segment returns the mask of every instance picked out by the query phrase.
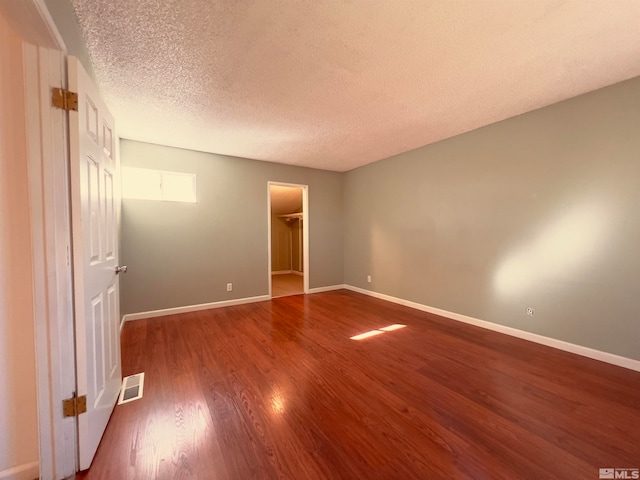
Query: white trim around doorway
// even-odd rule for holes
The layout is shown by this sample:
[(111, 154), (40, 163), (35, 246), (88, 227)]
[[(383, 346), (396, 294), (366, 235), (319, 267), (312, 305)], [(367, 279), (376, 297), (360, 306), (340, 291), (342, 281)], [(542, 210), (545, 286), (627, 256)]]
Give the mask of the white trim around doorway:
[(271, 202), (270, 187), (274, 185), (298, 188), (302, 189), (303, 210), (302, 214), (303, 228), (303, 286), (303, 290), (305, 294), (309, 293), (309, 256), (309, 214), (308, 185), (287, 183), (274, 181), (267, 181), (267, 208), (268, 230), (268, 286), (268, 292), (269, 298), (273, 298), (272, 289), (272, 277), (271, 232), (272, 228), (271, 219)]
[[(21, 0), (12, 4), (12, 21), (17, 33), (23, 40), (23, 49), (31, 226), (32, 234), (34, 305), (34, 328), (35, 332), (39, 457), (37, 462), (22, 473), (32, 478), (66, 478), (76, 472), (76, 452), (75, 419), (62, 417), (61, 400), (75, 392), (71, 267), (68, 255), (71, 241), (68, 204), (67, 151), (66, 122), (64, 112), (51, 108), (51, 87), (66, 88), (66, 48), (50, 15), (42, 0)], [(34, 467), (38, 471), (35, 475), (31, 473)]]

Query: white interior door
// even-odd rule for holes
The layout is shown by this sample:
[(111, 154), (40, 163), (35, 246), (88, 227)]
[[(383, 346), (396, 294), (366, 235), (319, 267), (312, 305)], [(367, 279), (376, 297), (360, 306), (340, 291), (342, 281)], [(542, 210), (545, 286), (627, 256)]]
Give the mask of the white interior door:
[(119, 284), (116, 269), (118, 262), (118, 243), (117, 238), (119, 201), (117, 183), (118, 166), (115, 145), (116, 138), (114, 120), (98, 93), (97, 89), (77, 59), (68, 57), (68, 81), (70, 91), (78, 93), (78, 111), (69, 115), (74, 279), (77, 380), (78, 396), (87, 395), (87, 412), (78, 416), (79, 462), (80, 471), (89, 468), (116, 402), (121, 384), (121, 366), (119, 338)]

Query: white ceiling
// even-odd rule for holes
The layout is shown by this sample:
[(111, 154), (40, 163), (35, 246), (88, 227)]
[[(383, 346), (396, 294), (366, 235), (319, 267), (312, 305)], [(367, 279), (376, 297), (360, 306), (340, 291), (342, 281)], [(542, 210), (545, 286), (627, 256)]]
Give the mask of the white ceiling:
[(395, 0), (304, 0), (190, 0), (170, 1), (144, 0), (72, 0), (100, 87), (117, 120), (121, 137), (229, 155), (340, 171), (344, 171), (596, 89), (640, 75), (640, 0)]

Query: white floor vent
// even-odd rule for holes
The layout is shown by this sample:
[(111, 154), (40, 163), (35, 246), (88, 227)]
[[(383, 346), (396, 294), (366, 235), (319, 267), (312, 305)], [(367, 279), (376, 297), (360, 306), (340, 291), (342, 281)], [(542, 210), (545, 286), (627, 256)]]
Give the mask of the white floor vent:
[(130, 376), (124, 377), (119, 398), (118, 405), (130, 402), (142, 398), (143, 394), (144, 380), (144, 372)]

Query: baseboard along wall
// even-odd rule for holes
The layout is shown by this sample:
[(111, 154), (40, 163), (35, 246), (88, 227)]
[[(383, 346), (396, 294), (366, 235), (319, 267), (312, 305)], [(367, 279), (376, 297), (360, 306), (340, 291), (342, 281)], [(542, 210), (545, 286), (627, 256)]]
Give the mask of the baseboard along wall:
[(270, 300), (269, 295), (263, 295), (261, 296), (249, 297), (237, 299), (216, 302), (194, 305), (142, 312), (124, 315), (122, 322), (130, 321), (149, 318), (199, 311), (238, 305), (252, 303)]
[(346, 286), (342, 284), (338, 285), (335, 285), (322, 287), (310, 288), (308, 292), (310, 294), (320, 293), (325, 292), (337, 290), (346, 288)]
[(39, 461), (24, 464), (4, 470), (0, 471), (0, 480), (31, 480), (39, 478)]
[(395, 303), (429, 313), (501, 333), (558, 349), (636, 371), (640, 371), (640, 361), (559, 340), (541, 335), (498, 324), (483, 320), (425, 305), (350, 285), (344, 285), (345, 289)]
[[(346, 284), (339, 284), (330, 286), (310, 288), (308, 293), (312, 294), (345, 289), (447, 318), (519, 338), (618, 366), (640, 372), (640, 361), (559, 340), (541, 335), (529, 332), (437, 308)], [(211, 309), (270, 300), (268, 295), (259, 296), (190, 306), (179, 307), (124, 315), (121, 326), (126, 321)], [(0, 480), (4, 478), (0, 475)]]

